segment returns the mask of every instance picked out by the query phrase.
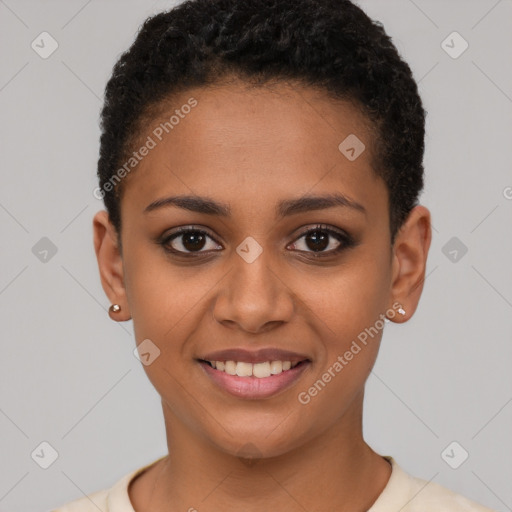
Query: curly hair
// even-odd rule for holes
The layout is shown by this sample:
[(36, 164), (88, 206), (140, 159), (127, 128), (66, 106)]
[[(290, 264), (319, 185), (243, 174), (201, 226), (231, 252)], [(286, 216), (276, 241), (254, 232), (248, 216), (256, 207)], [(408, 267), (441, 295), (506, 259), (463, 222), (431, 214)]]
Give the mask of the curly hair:
[(410, 67), (401, 57), (380, 22), (371, 20), (357, 5), (348, 0), (186, 0), (170, 10), (147, 18), (141, 27), (133, 44), (117, 61), (105, 89), (104, 103), (101, 115), (101, 131), (98, 173), (100, 190), (112, 189), (102, 196), (111, 221), (119, 234), (121, 229), (120, 203), (124, 184), (114, 187), (106, 186), (118, 168), (130, 153), (146, 122), (158, 115), (173, 95), (193, 87), (204, 87), (221, 82), (224, 77), (236, 76), (253, 85), (290, 80), (306, 86), (323, 89), (330, 98), (352, 101), (365, 115), (374, 133), (372, 170), (385, 181), (388, 193), (390, 236), (393, 245), (397, 233), (413, 207), (418, 204), (418, 197), (423, 188), (423, 158), (426, 115)]

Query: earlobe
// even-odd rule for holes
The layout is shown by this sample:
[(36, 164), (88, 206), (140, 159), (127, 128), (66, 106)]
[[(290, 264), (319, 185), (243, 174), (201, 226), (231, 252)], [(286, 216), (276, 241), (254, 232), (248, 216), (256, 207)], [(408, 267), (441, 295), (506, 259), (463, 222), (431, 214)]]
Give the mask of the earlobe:
[(109, 315), (113, 320), (120, 321), (125, 321), (130, 319), (130, 315), (126, 295), (126, 290), (124, 284), (123, 262), (119, 247), (117, 234), (114, 227), (111, 223), (107, 212), (103, 210), (99, 212), (94, 216), (93, 223), (93, 231), (94, 245), (102, 286), (107, 296), (112, 304), (116, 304), (121, 307), (115, 311), (109, 307)]
[(401, 304), (405, 314), (395, 315), (393, 320), (398, 323), (406, 322), (414, 314), (420, 299), (425, 278), (426, 264), (431, 241), (431, 222), (429, 210), (423, 206), (419, 205), (412, 209), (405, 223), (397, 234), (393, 250), (393, 267), (392, 300)]

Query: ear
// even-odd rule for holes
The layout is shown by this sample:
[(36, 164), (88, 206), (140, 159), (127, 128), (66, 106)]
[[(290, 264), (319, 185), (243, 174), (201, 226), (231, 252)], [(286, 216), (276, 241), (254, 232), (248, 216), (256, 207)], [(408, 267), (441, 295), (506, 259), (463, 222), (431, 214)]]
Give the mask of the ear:
[(392, 320), (398, 323), (404, 322), (411, 318), (417, 307), (423, 288), (428, 253), (431, 241), (431, 219), (429, 210), (423, 206), (419, 205), (412, 209), (406, 221), (397, 234), (393, 248), (392, 293), (392, 301), (399, 303), (405, 311), (405, 315), (395, 314)]
[(99, 269), (102, 286), (111, 303), (121, 305), (121, 310), (115, 314), (109, 310), (109, 314), (112, 319), (118, 321), (125, 321), (131, 318), (129, 310), (124, 282), (123, 263), (119, 245), (118, 235), (110, 220), (107, 212), (103, 210), (98, 212), (93, 219), (93, 228), (94, 246)]

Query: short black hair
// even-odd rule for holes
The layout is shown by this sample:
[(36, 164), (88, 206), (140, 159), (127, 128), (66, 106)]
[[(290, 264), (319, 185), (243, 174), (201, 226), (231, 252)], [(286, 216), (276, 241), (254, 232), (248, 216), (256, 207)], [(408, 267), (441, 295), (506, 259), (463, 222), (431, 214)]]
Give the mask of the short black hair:
[(191, 88), (221, 83), (222, 78), (234, 76), (255, 84), (290, 81), (323, 90), (332, 98), (351, 101), (366, 115), (375, 137), (372, 168), (384, 181), (388, 191), (390, 236), (393, 245), (397, 232), (418, 200), (423, 187), (423, 158), (426, 115), (410, 67), (402, 58), (380, 22), (371, 20), (360, 7), (347, 0), (187, 0), (168, 11), (151, 16), (143, 23), (132, 46), (121, 55), (106, 86), (101, 118), (101, 134), (98, 167), (99, 186), (111, 221), (119, 234), (121, 229), (120, 204), (123, 183), (109, 188), (108, 183), (129, 156), (145, 125), (173, 95)]

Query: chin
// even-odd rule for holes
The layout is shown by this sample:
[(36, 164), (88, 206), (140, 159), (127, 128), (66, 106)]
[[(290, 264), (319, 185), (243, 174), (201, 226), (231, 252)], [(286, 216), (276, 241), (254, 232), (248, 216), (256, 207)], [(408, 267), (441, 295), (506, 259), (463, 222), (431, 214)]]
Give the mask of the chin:
[(281, 456), (292, 451), (307, 441), (304, 436), (304, 432), (299, 432), (299, 425), (292, 426), (289, 423), (285, 426), (282, 418), (278, 424), (271, 426), (266, 425), (263, 427), (255, 422), (243, 423), (236, 428), (230, 425), (229, 434), (221, 428), (222, 432), (210, 432), (210, 442), (220, 451), (232, 456), (250, 459), (262, 459)]

